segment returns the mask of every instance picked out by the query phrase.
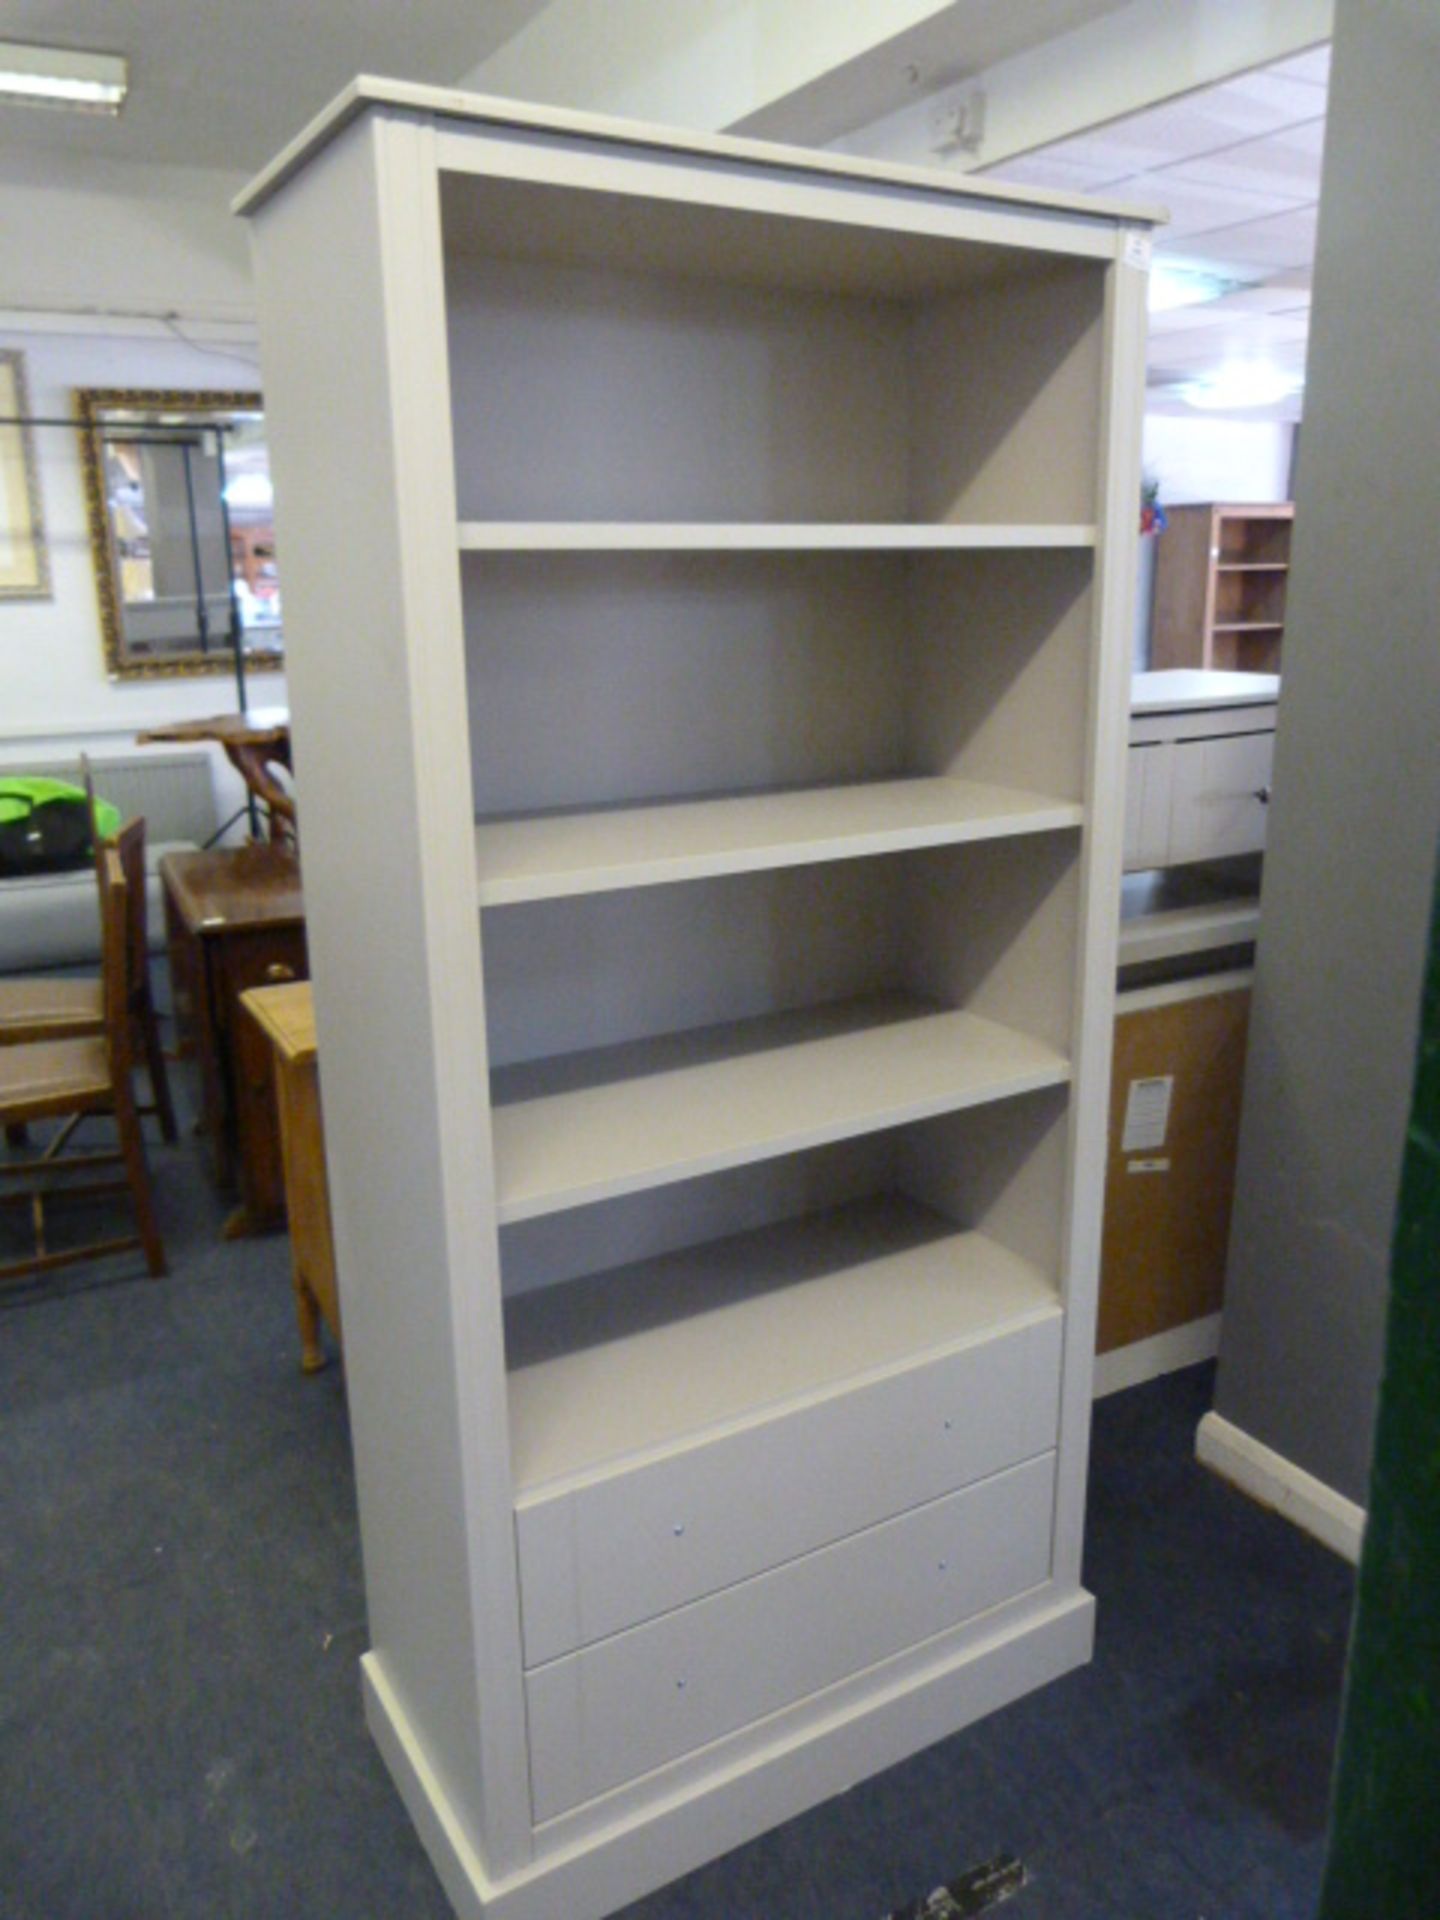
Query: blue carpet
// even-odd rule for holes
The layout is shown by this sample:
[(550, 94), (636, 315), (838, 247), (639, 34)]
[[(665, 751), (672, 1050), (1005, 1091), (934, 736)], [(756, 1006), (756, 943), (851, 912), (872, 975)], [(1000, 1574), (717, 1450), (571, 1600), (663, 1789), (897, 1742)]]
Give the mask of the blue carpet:
[[(284, 1239), (220, 1243), (224, 1206), (189, 1138), (151, 1155), (172, 1274), (153, 1283), (134, 1255), (0, 1296), (0, 1914), (7, 1920), (441, 1920), (450, 1911), (362, 1726), (356, 1666), (366, 1635), (341, 1376), (300, 1376)], [(1087, 1577), (1101, 1604), (1095, 1665), (627, 1909), (628, 1920), (868, 1920), (1006, 1849), (1024, 1857), (1031, 1882), (1004, 1911), (1016, 1920), (1310, 1920), (1315, 1910), (1351, 1583), (1348, 1567), (1205, 1474), (1192, 1461), (1195, 1426), (1210, 1402), (1210, 1369), (1200, 1368), (1102, 1402), (1096, 1417)]]

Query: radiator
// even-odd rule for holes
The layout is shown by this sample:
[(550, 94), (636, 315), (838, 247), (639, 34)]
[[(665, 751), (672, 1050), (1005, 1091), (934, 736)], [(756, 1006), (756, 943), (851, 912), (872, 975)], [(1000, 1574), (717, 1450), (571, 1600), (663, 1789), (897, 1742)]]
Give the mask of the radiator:
[[(125, 821), (137, 817), (145, 818), (147, 845), (187, 841), (201, 846), (215, 833), (218, 823), (211, 759), (206, 750), (184, 749), (120, 755), (91, 755), (90, 766), (97, 796), (114, 804)], [(42, 761), (0, 764), (0, 773), (44, 775), (80, 783), (79, 758), (50, 757)]]

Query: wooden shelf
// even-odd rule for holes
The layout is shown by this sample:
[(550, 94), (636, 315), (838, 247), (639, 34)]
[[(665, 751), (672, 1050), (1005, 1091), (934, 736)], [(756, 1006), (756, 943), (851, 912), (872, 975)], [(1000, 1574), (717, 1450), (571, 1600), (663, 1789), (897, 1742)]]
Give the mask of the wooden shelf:
[(462, 552), (646, 551), (871, 550), (925, 551), (929, 550), (1086, 549), (1095, 546), (1094, 524), (917, 523), (492, 521), (460, 521), (457, 541)]
[(974, 782), (940, 778), (915, 778), (503, 819), (477, 824), (476, 847), (480, 904), (487, 907), (1069, 828), (1082, 824), (1083, 808), (1074, 802)]
[(1037, 1039), (979, 1016), (896, 995), (836, 1003), (498, 1069), (491, 1075), (498, 1216), (504, 1225), (821, 1145), (1068, 1081), (1066, 1057)]
[(1278, 671), (1284, 632), (1293, 514), (1290, 502), (1243, 506), (1197, 503), (1171, 508), (1167, 530), (1157, 546), (1151, 655), (1155, 668)]
[(1038, 1270), (978, 1232), (964, 1232), (931, 1210), (893, 1195), (718, 1240), (513, 1299), (506, 1304), (513, 1466), (517, 1495), (555, 1492), (555, 1483), (586, 1476), (807, 1396), (814, 1396), (1059, 1312), (1057, 1287)]

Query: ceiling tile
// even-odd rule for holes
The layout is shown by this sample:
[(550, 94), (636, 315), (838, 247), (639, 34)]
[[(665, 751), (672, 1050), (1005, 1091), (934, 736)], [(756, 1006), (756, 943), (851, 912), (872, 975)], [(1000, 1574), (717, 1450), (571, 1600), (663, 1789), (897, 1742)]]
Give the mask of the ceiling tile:
[(1258, 314), (1307, 313), (1311, 303), (1311, 271), (1308, 267), (1287, 269), (1255, 285), (1238, 289), (1212, 305), (1231, 311)]
[(1046, 150), (1051, 154), (1108, 170), (1108, 181), (1112, 182), (1274, 133), (1280, 127), (1311, 116), (1316, 112), (1313, 88), (1295, 88), (1306, 104), (1302, 113), (1297, 102), (1293, 112), (1280, 113), (1271, 99), (1245, 90), (1244, 81), (1234, 81), (1196, 92), (1059, 143)]
[(1132, 177), (1125, 184), (1125, 197), (1152, 203), (1167, 210), (1171, 219), (1164, 230), (1171, 238), (1260, 218), (1306, 204), (1307, 196), (1298, 193), (1255, 191), (1240, 187), (1193, 183), (1182, 178), (1177, 168)]
[(1323, 88), (1328, 87), (1331, 64), (1331, 49), (1328, 42), (1273, 65), (1268, 71), (1291, 79), (1304, 81)]
[[(1156, 234), (1157, 257), (1169, 264), (1187, 264), (1245, 284), (1218, 300), (1151, 316), (1147, 406), (1190, 412), (1172, 389), (1205, 376), (1231, 360), (1263, 359), (1302, 374), (1308, 343), (1310, 296), (1330, 51), (1322, 47), (1029, 154), (994, 170), (996, 176), (1037, 185), (1111, 193), (1169, 208), (1173, 220)], [(1245, 410), (1243, 419), (1299, 419), (1299, 395), (1270, 408)]]
[(1218, 300), (1200, 305), (1153, 313), (1148, 316), (1148, 329), (1151, 340), (1170, 337), (1196, 330), (1208, 330), (1232, 325), (1234, 317)]
[(1310, 329), (1306, 317), (1282, 320), (1230, 315), (1217, 322), (1155, 337), (1151, 362), (1194, 364), (1222, 359), (1266, 359), (1288, 364), (1298, 347), (1302, 360)]
[(1234, 278), (1262, 277), (1254, 270), (1307, 266), (1314, 260), (1316, 213), (1312, 208), (1299, 208), (1242, 224), (1227, 225), (1209, 233), (1170, 237), (1161, 228), (1155, 250), (1169, 260), (1186, 262)]
[(987, 178), (1060, 191), (1091, 192), (1101, 189), (1110, 177), (1107, 169), (1060, 156), (1053, 150), (1018, 157), (985, 171)]
[(1241, 101), (1266, 114), (1271, 128), (1304, 121), (1325, 110), (1325, 100), (1316, 98), (1317, 88), (1312, 84), (1286, 74), (1281, 67), (1273, 66), (1235, 76), (1213, 91), (1230, 100)]
[(1191, 183), (1295, 194), (1299, 198), (1317, 199), (1319, 194), (1324, 130), (1323, 117), (1252, 140), (1244, 141), (1211, 153), (1187, 157), (1164, 171), (1163, 179), (1178, 178)]

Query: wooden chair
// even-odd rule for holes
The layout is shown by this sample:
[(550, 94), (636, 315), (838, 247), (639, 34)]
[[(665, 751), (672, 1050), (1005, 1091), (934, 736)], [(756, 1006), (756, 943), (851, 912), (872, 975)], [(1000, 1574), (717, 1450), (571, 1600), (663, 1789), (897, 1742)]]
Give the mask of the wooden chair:
[[(139, 1111), (158, 1114), (164, 1140), (175, 1142), (177, 1126), (150, 985), (145, 867), (145, 820), (127, 822), (112, 843), (119, 852), (126, 881), (129, 1011), (138, 1048), (143, 1054), (152, 1092), (152, 1103)], [(79, 1038), (102, 1034), (105, 1027), (105, 995), (103, 979), (49, 979), (42, 977), (0, 978), (0, 1047)], [(103, 859), (106, 843), (96, 835), (97, 882), (103, 892)], [(94, 806), (87, 772), (86, 786)]]
[[(104, 1016), (102, 1033), (17, 1044), (0, 1049), (0, 1120), (7, 1130), (50, 1118), (64, 1122), (42, 1154), (0, 1164), (0, 1178), (25, 1178), (28, 1187), (20, 1193), (0, 1191), (0, 1201), (29, 1208), (35, 1245), (33, 1254), (0, 1265), (0, 1281), (30, 1276), (83, 1260), (142, 1247), (152, 1276), (166, 1272), (165, 1254), (156, 1218), (132, 1082), (134, 1022), (130, 989), (129, 889), (120, 850), (111, 846), (102, 853), (100, 878), (103, 955)], [(46, 1243), (46, 1205), (49, 1200), (127, 1192), (131, 1195), (138, 1231), (54, 1251)], [(85, 1116), (113, 1114), (119, 1139), (117, 1150), (67, 1154), (69, 1139)], [(122, 1178), (70, 1180), (70, 1174), (117, 1163), (125, 1168)]]

